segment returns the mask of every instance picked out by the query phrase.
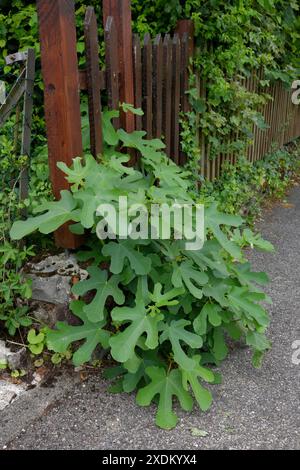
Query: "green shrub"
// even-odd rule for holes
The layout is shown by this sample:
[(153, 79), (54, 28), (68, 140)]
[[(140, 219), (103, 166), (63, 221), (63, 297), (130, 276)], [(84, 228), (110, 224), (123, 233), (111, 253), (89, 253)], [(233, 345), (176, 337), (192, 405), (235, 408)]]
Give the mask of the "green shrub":
[(200, 193), (205, 200), (214, 200), (219, 204), (219, 208), (226, 213), (233, 214), (238, 213), (246, 218), (248, 224), (252, 224), (255, 219), (260, 215), (264, 202), (269, 198), (283, 198), (287, 189), (291, 183), (293, 178), (299, 175), (300, 164), (298, 143), (294, 148), (280, 149), (272, 152), (263, 159), (258, 161), (253, 164), (244, 158), (240, 158), (234, 166), (228, 162), (223, 167), (223, 172), (221, 176), (213, 182), (206, 181), (202, 182)]
[[(61, 191), (61, 200), (44, 204), (35, 210), (38, 215), (23, 221), (14, 222), (11, 232), (12, 239), (20, 239), (37, 229), (42, 233), (50, 233), (66, 222), (74, 222), (70, 229), (77, 234), (90, 229), (89, 248), (79, 252), (79, 260), (90, 260), (89, 278), (74, 285), (73, 292), (80, 299), (70, 303), (71, 310), (82, 322), (80, 326), (72, 326), (62, 322), (47, 333), (47, 346), (51, 350), (64, 355), (74, 343), (73, 361), (76, 366), (88, 362), (98, 344), (109, 351), (119, 365), (105, 374), (117, 379), (113, 389), (128, 392), (137, 389), (137, 403), (146, 407), (158, 394), (157, 426), (169, 429), (176, 425), (177, 417), (173, 410), (172, 397), (176, 396), (184, 410), (191, 410), (194, 399), (202, 410), (208, 410), (212, 400), (211, 392), (203, 386), (203, 382), (214, 383), (220, 378), (208, 365), (218, 365), (228, 354), (227, 337), (237, 340), (243, 338), (253, 350), (253, 364), (259, 367), (264, 353), (271, 345), (264, 335), (269, 323), (268, 314), (259, 302), (269, 299), (258, 286), (269, 282), (266, 274), (252, 272), (241, 248), (247, 245), (270, 251), (273, 246), (248, 230), (240, 231), (242, 217), (222, 214), (215, 203), (205, 205), (205, 228), (206, 240), (202, 249), (197, 251), (188, 251), (182, 240), (118, 239), (107, 242), (101, 241), (93, 234), (100, 219), (95, 212), (100, 203), (112, 202), (118, 214), (118, 196), (127, 196), (130, 202), (140, 202), (148, 208), (154, 203), (165, 203), (169, 205), (176, 201), (192, 204), (200, 200), (193, 190), (190, 174), (175, 165), (163, 152), (164, 144), (158, 140), (146, 140), (144, 132), (127, 133), (122, 130), (115, 131), (110, 120), (117, 112), (109, 112), (104, 114), (104, 137), (107, 144), (100, 163), (88, 154), (84, 159), (76, 158), (71, 168), (59, 163), (71, 186), (71, 191)], [(117, 152), (120, 147), (136, 149), (140, 156), (140, 169), (126, 166), (130, 156)]]

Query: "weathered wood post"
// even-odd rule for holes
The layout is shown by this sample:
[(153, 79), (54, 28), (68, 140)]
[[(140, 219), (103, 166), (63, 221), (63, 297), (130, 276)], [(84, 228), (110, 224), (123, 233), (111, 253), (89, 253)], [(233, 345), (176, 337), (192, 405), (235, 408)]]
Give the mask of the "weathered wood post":
[[(106, 26), (107, 19), (110, 15), (113, 18), (118, 38), (118, 55), (120, 75), (119, 77), (120, 89), (120, 101), (126, 103), (134, 105), (135, 104), (134, 95), (134, 80), (133, 65), (132, 42), (131, 11), (131, 0), (103, 0), (103, 15), (104, 29)], [(131, 132), (135, 130), (135, 116), (131, 113), (124, 113), (122, 112), (120, 117), (121, 125), (127, 132)]]
[[(43, 0), (37, 0), (41, 53), (42, 72), (44, 84), (44, 98), (50, 173), (51, 181), (55, 197), (59, 199), (60, 191), (69, 187), (64, 175), (57, 167), (57, 162), (62, 161), (70, 165), (73, 158), (82, 154), (82, 144), (78, 68), (76, 46), (76, 34), (74, 0), (57, 0), (53, 1)], [(55, 234), (55, 239), (58, 246), (66, 248), (76, 248), (80, 243), (81, 239), (70, 232), (68, 226), (64, 225)]]

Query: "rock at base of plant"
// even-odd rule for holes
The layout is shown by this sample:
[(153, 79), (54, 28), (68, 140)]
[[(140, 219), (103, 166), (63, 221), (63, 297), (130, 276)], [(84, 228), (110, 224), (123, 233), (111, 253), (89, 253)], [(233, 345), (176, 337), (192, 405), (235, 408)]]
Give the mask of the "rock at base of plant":
[(50, 256), (37, 263), (28, 263), (26, 266), (26, 270), (25, 277), (28, 277), (32, 279), (32, 299), (58, 305), (67, 305), (70, 300), (72, 282), (72, 278), (85, 279), (87, 276), (87, 272), (79, 267), (75, 257), (67, 253), (62, 253), (59, 255)]
[(5, 342), (6, 341), (0, 340), (0, 363), (3, 364), (7, 364), (7, 356), (10, 352), (10, 350), (6, 347)]
[(28, 360), (27, 351), (25, 347), (24, 347), (17, 351), (18, 352), (9, 353), (7, 357), (7, 363), (10, 370), (15, 370), (26, 369), (28, 364)]

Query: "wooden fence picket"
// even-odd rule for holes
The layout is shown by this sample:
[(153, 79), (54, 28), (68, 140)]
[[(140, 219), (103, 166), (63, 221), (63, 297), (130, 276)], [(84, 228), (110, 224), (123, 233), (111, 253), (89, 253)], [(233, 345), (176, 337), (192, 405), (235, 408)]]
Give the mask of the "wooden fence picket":
[(179, 164), (179, 147), (180, 137), (179, 139), (180, 125), (179, 123), (180, 119), (180, 78), (181, 56), (180, 42), (178, 34), (175, 34), (173, 39), (172, 46), (172, 93), (171, 116), (171, 158), (176, 162), (174, 163)]
[(153, 106), (152, 85), (153, 87), (152, 79), (153, 75), (152, 62), (152, 43), (150, 35), (146, 34), (144, 38), (142, 54), (142, 90), (143, 94), (142, 107), (144, 112), (143, 121), (143, 128), (147, 133), (147, 138), (151, 139), (153, 135)]
[[(106, 21), (105, 30), (105, 47), (106, 69), (106, 76), (108, 96), (108, 104), (110, 109), (117, 110), (119, 107), (119, 62), (117, 53), (117, 49), (118, 39), (117, 32), (115, 24), (113, 17), (108, 16)], [(113, 121), (115, 128), (120, 128), (120, 122), (119, 118), (114, 118)]]
[[(141, 49), (141, 45), (139, 36), (136, 33), (133, 38), (133, 53), (134, 75), (134, 87), (135, 103), (135, 107), (142, 110), (142, 68)], [(142, 116), (136, 115), (135, 123), (135, 127), (138, 131), (142, 130), (143, 125), (142, 124)]]
[(164, 139), (166, 146), (166, 152), (169, 157), (171, 157), (171, 120), (172, 98), (172, 88), (171, 90), (172, 82), (172, 42), (169, 34), (166, 34), (163, 43), (163, 109), (163, 121), (162, 130)]
[(101, 106), (101, 84), (99, 66), (98, 49), (99, 51), (98, 36), (98, 32), (96, 16), (93, 7), (88, 7), (86, 11), (84, 27), (85, 46), (86, 56), (86, 69), (88, 98), (89, 112), (90, 134), (90, 141), (91, 153), (96, 157), (102, 153), (103, 148), (102, 129)]
[(157, 138), (161, 138), (162, 134), (162, 104), (163, 82), (163, 48), (161, 35), (160, 34), (155, 37), (153, 45), (153, 135)]

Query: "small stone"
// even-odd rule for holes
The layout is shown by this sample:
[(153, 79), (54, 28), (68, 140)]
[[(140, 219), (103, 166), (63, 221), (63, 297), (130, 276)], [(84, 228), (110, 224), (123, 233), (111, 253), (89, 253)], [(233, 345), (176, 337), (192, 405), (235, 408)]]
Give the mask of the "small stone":
[(70, 299), (71, 287), (71, 277), (68, 276), (54, 275), (50, 277), (40, 277), (34, 274), (28, 275), (32, 280), (32, 299), (50, 303), (53, 304), (68, 304)]
[(6, 341), (0, 340), (0, 362), (3, 363), (7, 363), (7, 357), (10, 352), (10, 350), (6, 347), (5, 342)]
[(8, 365), (11, 370), (18, 370), (23, 369), (27, 367), (27, 351), (25, 347), (22, 348), (16, 352), (12, 353), (10, 352), (8, 356), (7, 357), (7, 361)]

